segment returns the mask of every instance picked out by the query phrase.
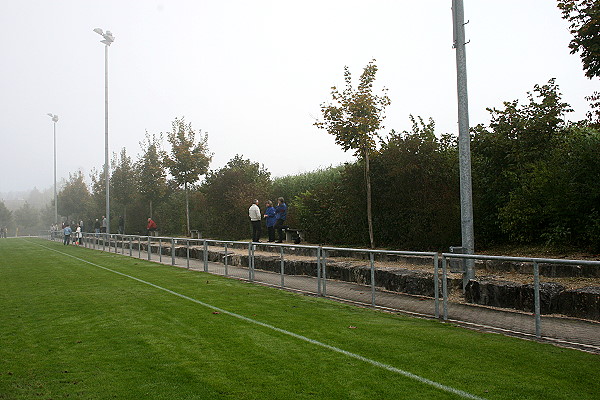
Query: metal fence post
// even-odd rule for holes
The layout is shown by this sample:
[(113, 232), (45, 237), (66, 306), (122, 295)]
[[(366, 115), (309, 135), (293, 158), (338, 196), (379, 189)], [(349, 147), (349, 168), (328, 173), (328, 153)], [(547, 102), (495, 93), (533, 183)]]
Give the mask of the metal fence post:
[(208, 243), (205, 239), (204, 241), (204, 249), (203, 253), (204, 263), (204, 272), (208, 272)]
[(284, 254), (283, 247), (280, 247), (280, 266), (281, 282), (281, 286), (282, 288), (285, 287), (284, 282), (284, 263), (285, 265), (284, 258)]
[(158, 243), (159, 243), (158, 245), (159, 261), (161, 264), (162, 262), (162, 241), (160, 237), (159, 236)]
[(535, 319), (535, 327), (536, 337), (539, 338), (541, 337), (541, 324), (540, 301), (540, 290), (539, 269), (539, 264), (535, 261), (533, 262), (534, 272), (534, 297)]
[(151, 258), (151, 240), (150, 236), (148, 236), (148, 240), (147, 253), (147, 258), (150, 262)]
[(173, 238), (171, 238), (171, 265), (174, 266), (175, 264), (175, 239)]
[(321, 246), (320, 245), (317, 249), (317, 293), (320, 297), (322, 295), (321, 276), (322, 251), (323, 251)]
[(447, 258), (442, 255), (442, 272), (443, 276), (442, 280), (443, 302), (443, 319), (446, 320), (448, 319), (448, 301), (447, 278)]
[(141, 259), (141, 238), (139, 235), (137, 239), (138, 244), (137, 242), (138, 248), (138, 259)]
[(132, 236), (128, 236), (128, 242), (129, 252), (129, 256), (132, 257)]
[(435, 309), (435, 318), (439, 320), (439, 271), (438, 258), (438, 254), (436, 253), (433, 258), (434, 266), (434, 295), (435, 301), (434, 299)]
[(253, 250), (252, 246), (252, 242), (249, 242), (248, 245), (248, 265), (249, 269), (248, 271), (249, 277), (249, 281), (252, 281), (253, 279), (252, 268), (253, 270), (253, 254), (252, 250)]
[(189, 246), (190, 248), (190, 243), (189, 239), (186, 239), (186, 264), (188, 271), (190, 267), (190, 259), (189, 254), (190, 256), (190, 251)]
[(322, 254), (322, 269), (323, 267), (322, 276), (322, 295), (325, 296), (327, 295), (326, 290), (326, 273), (327, 255), (327, 251), (323, 249)]
[(228, 248), (226, 241), (224, 244), (224, 249), (225, 253), (224, 258), (225, 272), (225, 276), (228, 276), (228, 251), (227, 246)]
[(369, 252), (370, 258), (370, 265), (371, 285), (371, 302), (372, 306), (375, 306), (375, 269), (374, 258), (374, 254), (373, 252)]

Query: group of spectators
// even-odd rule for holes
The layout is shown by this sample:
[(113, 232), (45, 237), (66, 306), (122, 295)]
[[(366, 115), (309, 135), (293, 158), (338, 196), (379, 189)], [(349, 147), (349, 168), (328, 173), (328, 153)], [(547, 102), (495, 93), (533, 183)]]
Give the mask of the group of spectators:
[[(264, 214), (262, 214), (259, 205), (259, 200), (255, 200), (249, 209), (249, 214), (252, 230), (252, 242), (260, 242), (260, 239), (262, 231), (262, 219), (265, 218), (265, 223), (268, 233), (268, 242), (282, 243), (285, 237), (284, 230), (286, 228), (285, 223), (287, 216), (287, 211), (288, 207), (284, 201), (283, 197), (279, 197), (277, 201), (277, 206), (274, 207), (272, 201), (266, 201), (266, 206)], [(275, 241), (275, 232), (277, 232), (278, 239)]]
[[(262, 219), (265, 218), (265, 223), (268, 233), (268, 242), (282, 243), (286, 237), (284, 231), (286, 228), (285, 223), (287, 216), (287, 210), (288, 208), (283, 198), (279, 196), (276, 207), (271, 200), (266, 201), (266, 207), (263, 215), (258, 205), (260, 200), (255, 200), (249, 209), (249, 216), (251, 221), (253, 242), (260, 242), (262, 230)], [(74, 232), (73, 244), (80, 245), (83, 237), (82, 233), (83, 221), (78, 224), (72, 223), (75, 227), (75, 232), (69, 223), (63, 223), (62, 229), (64, 237), (63, 244), (68, 245), (71, 241), (71, 236)], [(107, 220), (104, 215), (101, 220), (96, 217), (93, 227), (96, 234), (107, 233)], [(157, 224), (149, 217), (146, 225), (148, 237), (157, 231)], [(122, 216), (119, 217), (119, 233), (124, 234), (124, 220)], [(53, 227), (52, 232), (59, 229)], [(274, 238), (277, 231), (277, 240)]]
[(106, 233), (108, 224), (107, 220), (105, 216), (102, 216), (102, 220), (101, 221), (97, 218), (95, 219), (94, 224), (94, 232), (97, 234), (102, 233)]
[(82, 229), (83, 223), (82, 221), (78, 224), (74, 224), (75, 228), (75, 232), (69, 223), (65, 222), (62, 227), (64, 237), (63, 240), (63, 245), (69, 245), (71, 242), (71, 237), (74, 233), (73, 244), (78, 245), (82, 245)]

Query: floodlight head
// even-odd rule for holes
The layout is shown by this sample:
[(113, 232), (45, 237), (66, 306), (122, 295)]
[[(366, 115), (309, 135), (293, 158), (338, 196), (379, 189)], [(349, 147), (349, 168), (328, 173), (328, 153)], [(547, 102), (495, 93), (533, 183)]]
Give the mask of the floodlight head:
[(51, 113), (47, 113), (48, 116), (52, 117), (55, 116)]
[(48, 113), (46, 114), (52, 118), (52, 121), (56, 123), (58, 120), (58, 116), (51, 113)]
[(105, 39), (100, 42), (106, 45), (109, 46), (114, 42), (114, 37), (111, 32), (107, 30), (105, 33), (101, 28), (96, 28), (92, 30), (102, 36)]

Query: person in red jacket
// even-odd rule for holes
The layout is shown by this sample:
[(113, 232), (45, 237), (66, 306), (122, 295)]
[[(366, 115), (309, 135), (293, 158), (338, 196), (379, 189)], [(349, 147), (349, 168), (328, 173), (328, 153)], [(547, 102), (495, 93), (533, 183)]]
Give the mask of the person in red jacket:
[(150, 236), (151, 234), (151, 232), (155, 232), (157, 230), (157, 226), (155, 222), (150, 218), (148, 218), (147, 229), (147, 235)]

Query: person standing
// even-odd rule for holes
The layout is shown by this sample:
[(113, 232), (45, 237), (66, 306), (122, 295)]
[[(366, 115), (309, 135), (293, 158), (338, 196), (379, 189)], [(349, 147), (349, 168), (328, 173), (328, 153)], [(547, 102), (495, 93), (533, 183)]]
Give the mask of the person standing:
[(63, 241), (63, 245), (69, 245), (70, 243), (70, 238), (72, 231), (72, 230), (68, 223), (66, 223), (64, 228), (63, 229), (64, 238)]
[(79, 224), (76, 229), (76, 235), (75, 233), (76, 239), (75, 244), (80, 245), (82, 244), (82, 232), (81, 227)]
[(272, 202), (269, 199), (266, 203), (266, 208), (264, 216), (268, 233), (268, 242), (275, 242), (275, 230), (274, 226), (276, 222), (276, 212)]
[(253, 203), (249, 209), (249, 215), (251, 223), (252, 229), (252, 242), (259, 242), (261, 233), (261, 213), (258, 205), (259, 201), (255, 199)]
[(102, 231), (100, 232), (104, 233), (107, 233), (107, 220), (105, 216), (103, 216), (102, 219)]
[(288, 208), (284, 201), (283, 197), (278, 197), (278, 204), (275, 209), (276, 213), (276, 222), (274, 228), (278, 234), (278, 239), (275, 243), (281, 243), (284, 241), (284, 237), (285, 221), (287, 217), (287, 210)]
[(153, 218), (148, 218), (147, 229), (147, 236), (149, 236), (154, 232), (157, 230), (157, 224), (151, 219)]
[(94, 224), (94, 230), (96, 235), (98, 235), (100, 232), (100, 223), (98, 218), (96, 218)]

